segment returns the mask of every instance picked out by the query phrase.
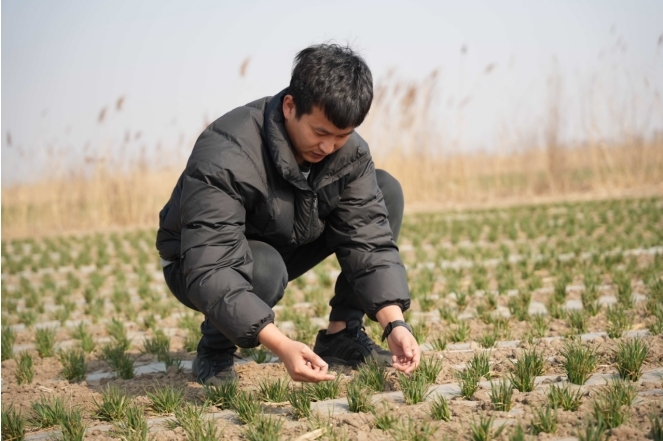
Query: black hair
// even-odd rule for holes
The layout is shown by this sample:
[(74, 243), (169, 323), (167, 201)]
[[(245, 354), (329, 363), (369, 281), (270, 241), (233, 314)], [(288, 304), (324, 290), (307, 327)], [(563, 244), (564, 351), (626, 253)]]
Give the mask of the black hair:
[(342, 129), (360, 126), (369, 111), (373, 97), (373, 84), (371, 72), (364, 60), (348, 46), (341, 46), (337, 44), (321, 44), (311, 46), (301, 51), (296, 55), (288, 92), (293, 98), (296, 108), (296, 117), (300, 119), (303, 114), (310, 114), (315, 106), (319, 107), (325, 115), (337, 128)]

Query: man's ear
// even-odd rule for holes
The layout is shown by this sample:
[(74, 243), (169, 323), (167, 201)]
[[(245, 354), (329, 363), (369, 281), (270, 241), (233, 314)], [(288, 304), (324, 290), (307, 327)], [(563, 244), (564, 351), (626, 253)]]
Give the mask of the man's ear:
[(286, 94), (283, 99), (283, 113), (286, 120), (294, 119), (296, 115), (296, 109), (294, 101), (292, 95)]

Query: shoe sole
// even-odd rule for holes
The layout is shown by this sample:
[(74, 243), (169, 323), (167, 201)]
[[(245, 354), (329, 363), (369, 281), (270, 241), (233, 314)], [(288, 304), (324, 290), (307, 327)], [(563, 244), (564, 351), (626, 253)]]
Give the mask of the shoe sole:
[(208, 385), (206, 386), (214, 385), (218, 386), (220, 384), (229, 381), (238, 380), (238, 375), (233, 366), (230, 371), (221, 375), (213, 376), (209, 377), (202, 381), (198, 380), (199, 362), (198, 357), (195, 357), (192, 366), (192, 373), (197, 382), (203, 385)]
[(327, 364), (331, 366), (336, 365), (349, 366), (353, 368), (355, 368), (361, 364), (362, 362), (355, 361), (349, 362), (346, 360), (338, 358), (330, 357), (321, 357)]

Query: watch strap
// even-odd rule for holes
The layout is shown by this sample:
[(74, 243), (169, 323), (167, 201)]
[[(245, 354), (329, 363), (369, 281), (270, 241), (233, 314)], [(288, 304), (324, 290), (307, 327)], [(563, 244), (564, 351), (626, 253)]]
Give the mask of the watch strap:
[(394, 327), (402, 326), (406, 328), (411, 333), (413, 332), (411, 327), (405, 321), (401, 320), (396, 320), (391, 322), (390, 322), (385, 328), (381, 338), (381, 341), (383, 341), (388, 338)]

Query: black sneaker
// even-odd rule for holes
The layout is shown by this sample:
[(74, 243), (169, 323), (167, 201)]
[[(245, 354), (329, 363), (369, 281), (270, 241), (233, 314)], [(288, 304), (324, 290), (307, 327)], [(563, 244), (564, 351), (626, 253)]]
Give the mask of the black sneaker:
[(217, 385), (223, 382), (230, 381), (237, 379), (237, 374), (234, 368), (234, 355), (235, 349), (223, 351), (214, 350), (203, 346), (199, 343), (197, 350), (197, 354), (192, 364), (192, 372), (199, 383), (207, 385)]
[(342, 365), (351, 366), (355, 368), (361, 363), (365, 362), (370, 358), (374, 358), (380, 361), (383, 365), (392, 366), (392, 355), (390, 351), (384, 349), (378, 345), (366, 334), (365, 329), (360, 321), (354, 320), (348, 322), (347, 328), (334, 334), (326, 335), (326, 330), (322, 330), (318, 332), (314, 348), (314, 352), (330, 365)]

